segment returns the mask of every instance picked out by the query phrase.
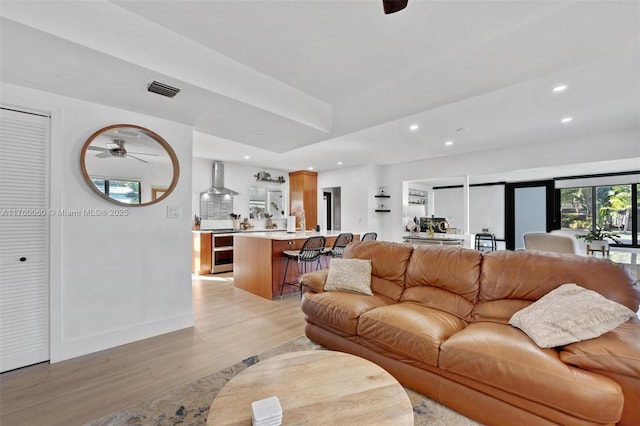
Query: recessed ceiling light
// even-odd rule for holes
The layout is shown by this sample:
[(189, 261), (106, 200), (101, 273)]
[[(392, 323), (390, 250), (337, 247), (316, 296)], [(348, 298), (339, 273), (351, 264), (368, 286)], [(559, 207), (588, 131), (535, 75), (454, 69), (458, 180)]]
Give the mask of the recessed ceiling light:
[(419, 129), (419, 125), (415, 124), (413, 124), (408, 128), (412, 131), (415, 131)]
[(343, 165), (343, 162), (342, 161), (338, 161), (337, 164), (338, 165)]
[(449, 140), (445, 142), (446, 147), (447, 146), (451, 146), (453, 145), (453, 141)]
[(314, 169), (313, 166), (309, 166), (308, 169), (309, 170), (313, 170)]
[(243, 158), (247, 160), (251, 158), (250, 157), (249, 155), (244, 155)]
[(572, 121), (574, 119), (571, 117), (566, 117), (560, 120), (562, 121), (560, 122), (564, 123), (568, 123)]
[(568, 86), (566, 85), (557, 85), (559, 86), (555, 86), (552, 90), (553, 93), (558, 93), (562, 92), (566, 90)]

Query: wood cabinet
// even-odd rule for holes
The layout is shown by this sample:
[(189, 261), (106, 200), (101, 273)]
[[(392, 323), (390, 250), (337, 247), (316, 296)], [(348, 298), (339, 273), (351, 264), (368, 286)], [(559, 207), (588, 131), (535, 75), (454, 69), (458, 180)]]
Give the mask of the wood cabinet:
[(289, 173), (289, 190), (290, 194), (289, 211), (296, 216), (296, 228), (300, 228), (300, 219), (302, 215), (302, 211), (304, 211), (306, 224), (305, 229), (314, 229), (318, 223), (317, 214), (317, 172), (303, 170)]
[(192, 273), (199, 275), (211, 274), (212, 270), (212, 266), (211, 262), (212, 256), (212, 234), (209, 232), (192, 232)]

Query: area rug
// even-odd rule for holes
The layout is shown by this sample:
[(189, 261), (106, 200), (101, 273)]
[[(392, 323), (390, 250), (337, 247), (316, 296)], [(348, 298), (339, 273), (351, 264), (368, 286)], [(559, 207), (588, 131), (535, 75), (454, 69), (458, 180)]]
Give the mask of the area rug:
[[(296, 351), (311, 350), (324, 350), (323, 347), (312, 342), (303, 335), (263, 353), (248, 358), (236, 364), (183, 386), (179, 387), (129, 408), (122, 410), (86, 424), (85, 426), (197, 426), (205, 426), (210, 405), (221, 388), (238, 373), (259, 362), (279, 354)], [(413, 391), (406, 389), (414, 410), (414, 425), (459, 426), (477, 425), (479, 424)]]

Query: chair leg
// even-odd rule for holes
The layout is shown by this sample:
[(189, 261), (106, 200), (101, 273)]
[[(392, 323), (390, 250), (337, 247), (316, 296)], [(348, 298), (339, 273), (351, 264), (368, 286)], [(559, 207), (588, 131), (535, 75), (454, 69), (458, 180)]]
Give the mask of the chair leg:
[(280, 298), (282, 299), (283, 294), (283, 290), (286, 284), (287, 286), (288, 284), (286, 281), (290, 259), (291, 258), (287, 257), (287, 263), (285, 269), (281, 287)]
[[(302, 274), (307, 272), (307, 262), (302, 262), (302, 266), (300, 261), (298, 261), (298, 279)], [(303, 288), (299, 281), (298, 282), (298, 286), (300, 290), (300, 299), (302, 299), (303, 292)]]

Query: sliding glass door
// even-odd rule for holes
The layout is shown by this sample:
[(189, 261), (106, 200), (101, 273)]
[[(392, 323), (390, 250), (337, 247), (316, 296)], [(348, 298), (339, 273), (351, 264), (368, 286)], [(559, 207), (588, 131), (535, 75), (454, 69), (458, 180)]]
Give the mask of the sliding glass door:
[(639, 184), (622, 184), (618, 185), (605, 185), (564, 188), (559, 189), (560, 195), (560, 214), (561, 230), (588, 230), (593, 229), (597, 226), (616, 235), (621, 245), (638, 246), (638, 228), (637, 224), (638, 212), (637, 194)]

